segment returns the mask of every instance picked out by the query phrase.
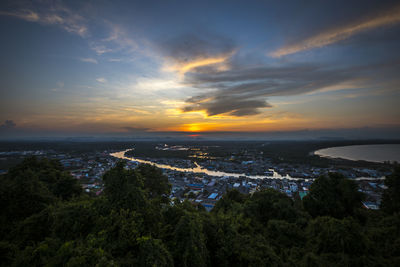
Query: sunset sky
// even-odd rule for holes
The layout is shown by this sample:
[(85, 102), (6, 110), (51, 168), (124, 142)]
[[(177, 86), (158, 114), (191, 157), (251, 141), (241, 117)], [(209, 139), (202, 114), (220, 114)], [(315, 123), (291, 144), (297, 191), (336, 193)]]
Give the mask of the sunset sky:
[(160, 133), (177, 132), (197, 136), (205, 132), (280, 132), (345, 129), (378, 129), (377, 133), (400, 128), (400, 5), (397, 1), (144, 1), (19, 1), (0, 1), (0, 136), (48, 136), (109, 134), (133, 136)]

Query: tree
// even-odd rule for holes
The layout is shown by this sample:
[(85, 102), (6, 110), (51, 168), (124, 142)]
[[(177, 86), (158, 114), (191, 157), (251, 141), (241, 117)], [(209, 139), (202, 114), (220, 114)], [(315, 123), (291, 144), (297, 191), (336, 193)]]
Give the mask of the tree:
[(55, 202), (55, 197), (51, 193), (44, 183), (39, 180), (37, 173), (29, 169), (24, 170), (18, 170), (18, 172), (13, 171), (6, 175), (1, 176), (0, 181), (0, 199), (2, 204), (2, 208), (0, 212), (2, 221), (1, 226), (3, 227), (13, 222), (22, 220), (44, 209), (49, 204)]
[(206, 235), (206, 241), (207, 247), (210, 252), (210, 266), (278, 266), (279, 259), (269, 244), (268, 240), (264, 238), (262, 234), (250, 226), (250, 219), (243, 216), (243, 214), (236, 214), (229, 211), (226, 213), (221, 212), (215, 213), (211, 213), (210, 217), (204, 219), (204, 224), (203, 228)]
[(237, 190), (233, 189), (226, 192), (221, 199), (217, 202), (215, 206), (212, 210), (213, 213), (216, 213), (220, 211), (224, 211), (225, 212), (235, 207), (241, 206), (244, 202), (246, 200), (247, 196), (241, 193)]
[(138, 263), (139, 266), (173, 266), (173, 261), (172, 257), (167, 249), (161, 240), (152, 238), (147, 236), (144, 236), (137, 239), (138, 245), (139, 246)]
[(141, 164), (135, 169), (144, 179), (144, 187), (148, 193), (149, 198), (153, 198), (162, 197), (165, 201), (170, 194), (171, 186), (168, 181), (168, 179), (164, 174), (163, 176), (162, 170), (152, 165), (148, 164)]
[(283, 220), (277, 220), (271, 219), (273, 220), (269, 220), (266, 230), (268, 238), (278, 253), (282, 250), (285, 250), (292, 247), (300, 247), (304, 246), (304, 242), (305, 238), (304, 231), (298, 227), (295, 223), (289, 223)]
[(90, 234), (87, 238), (94, 247), (100, 247), (109, 252), (114, 258), (119, 259), (127, 258), (132, 259), (136, 257), (137, 245), (137, 240), (143, 233), (143, 223), (140, 215), (133, 211), (122, 209), (113, 210), (106, 216), (101, 216), (96, 222), (94, 233)]
[(381, 208), (387, 213), (392, 214), (396, 212), (400, 212), (400, 165), (397, 165), (394, 170), (394, 172), (386, 177), (384, 182), (387, 187), (388, 188), (384, 190), (382, 197)]
[(197, 214), (187, 214), (182, 216), (177, 225), (175, 230), (174, 235), (173, 243), (171, 247), (175, 260), (176, 266), (188, 267), (189, 266), (207, 266), (208, 258), (208, 252), (205, 243), (205, 237), (203, 233), (202, 224)]
[[(326, 216), (316, 218), (310, 222), (305, 232), (307, 241), (306, 250), (308, 253), (303, 258), (303, 263), (310, 261), (306, 266), (337, 266), (341, 265), (350, 266), (397, 266), (389, 261), (385, 261), (382, 256), (382, 251), (386, 249), (380, 247), (380, 243), (372, 242), (365, 233), (366, 228), (361, 225), (352, 217), (347, 217), (343, 219), (338, 219)], [(392, 255), (390, 259), (395, 259)]]
[(330, 173), (326, 176), (319, 176), (310, 187), (309, 194), (303, 198), (303, 206), (308, 213), (314, 217), (319, 216), (324, 216), (328, 215), (337, 218), (341, 218), (354, 215), (355, 210), (361, 207), (364, 194), (358, 191), (358, 187), (355, 182), (338, 173)]
[(256, 192), (246, 201), (245, 206), (245, 213), (250, 217), (256, 222), (266, 225), (270, 219), (279, 219), (294, 222), (298, 216), (299, 212), (294, 208), (293, 201), (289, 197), (284, 194), (272, 189), (267, 189), (260, 191)]
[(59, 198), (65, 199), (69, 199), (82, 193), (82, 189), (77, 180), (68, 173), (64, 171), (62, 166), (58, 160), (50, 160), (45, 158), (41, 159), (34, 157), (30, 157), (25, 159), (21, 163), (10, 170), (8, 175), (10, 179), (18, 179), (18, 177), (23, 176), (25, 172), (32, 172), (33, 176), (37, 177), (38, 181), (42, 183), (55, 196)]
[(81, 237), (85, 237), (92, 231), (94, 224), (97, 215), (91, 205), (91, 201), (85, 200), (87, 201), (79, 201), (63, 203), (51, 209), (52, 229), (53, 235), (64, 241), (73, 240), (77, 239)]
[(114, 261), (110, 259), (112, 257), (101, 248), (95, 248), (86, 243), (83, 243), (77, 240), (69, 241), (63, 243), (56, 239), (49, 238), (33, 246), (27, 246), (24, 250), (20, 252), (14, 263), (17, 266), (115, 266)]
[(80, 195), (82, 193), (82, 189), (81, 187), (76, 180), (70, 175), (64, 172), (60, 173), (56, 182), (55, 183), (52, 187), (52, 192), (57, 196), (62, 198), (63, 199), (70, 199), (71, 197)]
[(125, 166), (124, 162), (118, 162), (116, 166), (108, 171), (104, 174), (103, 179), (105, 187), (104, 191), (105, 195), (114, 207), (122, 208), (126, 209), (141, 210), (143, 211), (146, 207), (147, 200), (145, 195), (143, 178), (137, 171), (133, 170), (128, 170), (124, 168)]
[[(2, 204), (1, 215), (0, 266), (208, 266), (400, 266), (400, 214), (392, 203), (397, 200), (398, 180), (398, 169), (386, 180), (387, 190), (384, 194), (383, 207), (393, 214), (370, 210), (360, 210), (366, 219), (360, 222), (358, 215), (362, 196), (358, 193), (356, 184), (340, 175), (334, 174), (318, 178), (304, 201), (296, 204), (286, 195), (271, 189), (259, 191), (251, 195), (242, 194), (236, 190), (228, 191), (216, 204), (215, 208), (209, 213), (187, 201), (162, 202), (169, 186), (166, 177), (158, 170), (151, 166), (142, 166), (138, 169), (128, 171), (123, 163), (119, 163), (104, 175), (105, 193), (99, 197), (85, 195), (75, 199), (68, 175), (62, 171), (62, 167), (55, 161), (30, 159), (0, 177), (0, 199)], [(312, 219), (303, 209), (301, 205), (316, 218)], [(64, 177), (67, 182), (63, 187)]]

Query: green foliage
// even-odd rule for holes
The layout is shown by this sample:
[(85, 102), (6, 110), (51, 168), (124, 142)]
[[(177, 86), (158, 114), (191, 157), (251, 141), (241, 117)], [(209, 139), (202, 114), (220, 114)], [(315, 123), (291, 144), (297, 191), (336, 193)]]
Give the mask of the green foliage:
[(31, 216), (22, 221), (17, 225), (12, 233), (13, 238), (18, 246), (23, 247), (29, 244), (39, 242), (43, 240), (46, 237), (50, 236), (53, 223), (51, 214), (52, 210), (51, 208), (47, 208), (38, 213)]
[(44, 183), (39, 180), (38, 174), (32, 170), (28, 169), (26, 170), (19, 170), (18, 173), (13, 172), (1, 177), (1, 195), (1, 202), (4, 208), (0, 210), (3, 218), (7, 218), (8, 223), (22, 220), (30, 216), (39, 212), (55, 201), (55, 197), (51, 193), (48, 187)]
[(229, 210), (234, 210), (236, 206), (237, 208), (241, 207), (247, 197), (246, 195), (242, 194), (237, 190), (236, 189), (232, 189), (232, 190), (227, 191), (223, 196), (216, 204), (212, 211), (213, 212), (217, 212), (221, 211), (221, 210), (225, 212)]
[(310, 223), (307, 229), (308, 233), (312, 241), (309, 245), (315, 253), (342, 253), (356, 255), (361, 255), (367, 248), (368, 243), (360, 225), (351, 218), (346, 218), (341, 220), (330, 217), (318, 217)]
[(162, 175), (161, 171), (153, 166), (147, 165), (141, 165), (135, 170), (127, 170), (123, 162), (119, 162), (115, 167), (104, 174), (103, 178), (105, 185), (104, 193), (106, 198), (109, 202), (112, 209), (120, 209), (133, 210), (142, 215), (146, 229), (150, 231), (159, 231), (159, 224), (157, 221), (160, 217), (161, 206), (169, 202), (168, 196), (170, 192), (170, 185), (166, 176)]
[(152, 165), (146, 164), (140, 164), (136, 170), (144, 179), (144, 188), (146, 189), (149, 198), (162, 198), (164, 202), (168, 202), (168, 197), (170, 193), (171, 187), (168, 181), (168, 178), (164, 175), (160, 169)]
[(19, 165), (13, 168), (9, 171), (8, 175), (10, 179), (20, 179), (24, 174), (26, 179), (27, 173), (33, 176), (32, 179), (37, 178), (40, 183), (41, 181), (53, 195), (60, 198), (64, 200), (70, 199), (71, 197), (80, 195), (82, 192), (81, 188), (77, 181), (71, 175), (64, 171), (61, 164), (57, 160), (39, 159), (35, 157), (31, 157), (26, 159)]
[(137, 239), (138, 244), (139, 248), (139, 253), (137, 263), (141, 266), (173, 266), (173, 260), (168, 250), (165, 246), (161, 240), (152, 238), (147, 236), (144, 236)]
[(342, 175), (337, 173), (329, 173), (329, 176), (321, 176), (314, 181), (310, 188), (309, 194), (303, 198), (303, 204), (306, 211), (314, 217), (319, 216), (331, 216), (337, 218), (341, 218), (354, 215), (355, 211), (361, 207), (364, 196), (358, 189), (357, 184), (353, 181), (346, 178)]
[(249, 222), (250, 220), (242, 215), (233, 215), (229, 212), (226, 214), (220, 212), (207, 219), (205, 223), (204, 230), (206, 234), (208, 251), (210, 251), (210, 266), (272, 266), (277, 265), (281, 261), (269, 244), (268, 240), (263, 236), (249, 228), (250, 226)]
[(194, 214), (186, 214), (181, 217), (175, 229), (174, 234), (174, 238), (169, 248), (173, 251), (173, 255), (175, 260), (176, 266), (207, 266), (208, 256), (208, 252), (205, 243), (205, 237), (203, 233), (202, 227), (202, 223), (199, 218), (197, 214), (193, 213)]
[(396, 212), (400, 212), (400, 166), (398, 165), (397, 165), (394, 170), (392, 174), (387, 176), (385, 180), (385, 184), (388, 188), (384, 191), (382, 198), (381, 206), (384, 211), (388, 213), (392, 214)]
[(78, 241), (70, 241), (62, 243), (54, 239), (47, 239), (34, 246), (27, 246), (19, 255), (15, 262), (15, 266), (90, 266), (115, 266), (114, 262), (104, 250), (87, 246)]
[[(2, 239), (0, 243), (0, 266), (339, 266), (400, 266), (400, 214), (384, 200), (384, 211), (366, 211), (359, 209), (362, 196), (353, 182), (335, 174), (319, 178), (313, 185), (308, 196), (301, 200), (294, 201), (283, 194), (271, 189), (259, 191), (251, 195), (245, 195), (235, 190), (228, 191), (216, 204), (213, 210), (209, 213), (188, 201), (170, 203), (168, 198), (170, 186), (166, 177), (155, 167), (141, 164), (136, 170), (127, 170), (122, 162), (118, 164), (104, 175), (105, 191), (101, 197), (81, 196), (56, 161), (30, 159), (1, 177), (0, 197), (4, 205), (0, 215)], [(388, 189), (385, 193), (392, 202), (396, 188), (397, 171), (387, 181)]]
[(104, 174), (103, 179), (105, 186), (104, 192), (108, 200), (115, 206), (119, 206), (123, 208), (138, 208), (144, 205), (145, 198), (143, 190), (143, 179), (138, 173), (133, 170), (129, 170), (125, 169), (125, 165), (123, 162), (119, 162), (115, 167)]
[(13, 244), (9, 242), (5, 241), (0, 241), (0, 266), (8, 266), (12, 264), (15, 259), (15, 254), (17, 250), (17, 247)]
[(136, 245), (136, 241), (140, 236), (143, 231), (143, 224), (141, 219), (135, 212), (127, 210), (121, 209), (117, 211), (113, 210), (108, 216), (99, 218), (92, 241), (95, 245), (103, 248), (110, 252), (115, 258), (123, 257), (134, 249)]
[(39, 159), (32, 157), (26, 159), (20, 164), (9, 170), (7, 174), (0, 176), (0, 200), (3, 206), (0, 212), (0, 236), (4, 238), (15, 228), (14, 225), (32, 215), (37, 214), (50, 205), (60, 200), (68, 200), (75, 196), (79, 196), (83, 191), (77, 181), (70, 175), (62, 170), (62, 167), (58, 161), (43, 159)]
[(394, 261), (400, 262), (400, 213), (396, 213), (396, 214), (388, 216), (375, 216), (369, 222), (367, 235), (369, 239), (374, 244), (379, 244), (379, 250), (377, 251), (373, 250), (374, 254), (376, 254), (386, 259), (391, 259)]
[(280, 219), (289, 221), (293, 222), (297, 219), (298, 215), (298, 211), (294, 207), (293, 201), (288, 197), (284, 194), (279, 192), (272, 189), (267, 189), (262, 191), (256, 192), (246, 201), (245, 206), (245, 213), (259, 223), (266, 225), (270, 219)]
[[(285, 248), (285, 249), (293, 247), (303, 247), (305, 244), (306, 236), (303, 230), (297, 225), (293, 223), (290, 223), (284, 220), (276, 220), (274, 219), (269, 221), (266, 230), (268, 239), (271, 240), (271, 244), (272, 244), (277, 248)], [(278, 251), (279, 253), (282, 251)]]
[(79, 239), (80, 237), (85, 236), (89, 234), (93, 225), (93, 223), (96, 219), (96, 215), (95, 211), (91, 207), (91, 202), (87, 200), (85, 201), (79, 201), (67, 203), (63, 203), (51, 209), (51, 216), (52, 224), (51, 228), (56, 236), (64, 241)]

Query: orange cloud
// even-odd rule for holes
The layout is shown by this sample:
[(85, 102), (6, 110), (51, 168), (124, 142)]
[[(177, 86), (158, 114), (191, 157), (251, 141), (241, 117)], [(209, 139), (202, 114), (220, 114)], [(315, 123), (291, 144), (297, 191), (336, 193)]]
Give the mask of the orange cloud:
[(220, 63), (224, 62), (227, 58), (228, 57), (218, 57), (214, 58), (208, 58), (196, 60), (192, 62), (190, 62), (181, 66), (179, 70), (180, 73), (185, 73), (198, 67), (206, 66), (208, 65)]
[(165, 67), (165, 70), (170, 71), (175, 71), (179, 73), (180, 75), (184, 75), (187, 72), (193, 71), (197, 68), (206, 66), (211, 65), (215, 65), (216, 67), (216, 71), (225, 71), (229, 69), (229, 65), (227, 64), (227, 60), (231, 57), (234, 52), (231, 52), (231, 53), (213, 57), (204, 57), (195, 59), (191, 61), (186, 62), (179, 62), (175, 64)]

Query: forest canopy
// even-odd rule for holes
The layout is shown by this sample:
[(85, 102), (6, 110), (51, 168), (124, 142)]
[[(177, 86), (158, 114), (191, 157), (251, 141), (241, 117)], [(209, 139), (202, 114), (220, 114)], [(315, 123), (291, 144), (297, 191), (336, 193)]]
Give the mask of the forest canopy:
[(400, 266), (400, 185), (400, 170), (397, 166), (393, 173), (387, 177), (385, 183), (388, 187), (383, 194), (381, 209), (375, 211), (364, 209), (361, 203), (363, 197), (354, 182), (337, 173), (319, 177), (310, 188), (310, 193), (302, 200), (296, 198), (292, 199), (274, 189), (265, 189), (246, 196), (235, 190), (228, 191), (209, 213), (201, 205), (195, 205), (187, 201), (169, 200), (171, 187), (160, 169), (149, 165), (140, 165), (135, 169), (127, 169), (122, 161), (103, 175), (105, 190), (99, 197), (85, 194), (76, 180), (55, 160), (29, 158), (0, 177), (0, 197), (2, 205), (0, 213), (0, 261), (2, 266), (248, 266)]

